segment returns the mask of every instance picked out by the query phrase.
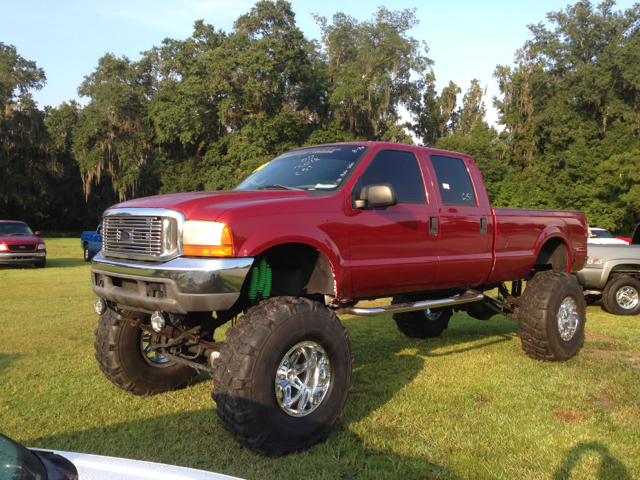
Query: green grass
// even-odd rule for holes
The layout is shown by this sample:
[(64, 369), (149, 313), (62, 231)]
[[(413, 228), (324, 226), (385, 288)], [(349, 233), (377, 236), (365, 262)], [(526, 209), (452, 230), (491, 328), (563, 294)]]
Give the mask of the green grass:
[(200, 375), (191, 388), (148, 398), (135, 397), (117, 389), (103, 377), (93, 356), (93, 332), (96, 325), (88, 264), (84, 264), (78, 239), (47, 239), (48, 261), (46, 269), (0, 267), (0, 432), (30, 446), (148, 460), (205, 469), (248, 478), (414, 479), (423, 478), (583, 478), (640, 479), (640, 317), (609, 316), (599, 304), (587, 308), (587, 341), (579, 356), (564, 364), (549, 364), (531, 360), (521, 351), (516, 324), (498, 316), (484, 323), (459, 312), (439, 339), (410, 340), (399, 333), (390, 317), (366, 318), (344, 317), (356, 358), (352, 392), (348, 400), (344, 418), (338, 422), (327, 442), (303, 453), (279, 459), (264, 458), (236, 444), (218, 423), (208, 375)]

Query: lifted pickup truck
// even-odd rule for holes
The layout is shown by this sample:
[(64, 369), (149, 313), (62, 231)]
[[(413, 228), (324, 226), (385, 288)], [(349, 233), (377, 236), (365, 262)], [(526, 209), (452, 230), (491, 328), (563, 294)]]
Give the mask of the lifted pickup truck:
[[(446, 328), (454, 309), (484, 321), (499, 313), (518, 320), (523, 351), (534, 359), (563, 362), (577, 354), (583, 341), (586, 309), (582, 291), (571, 272), (581, 269), (586, 259), (587, 225), (583, 212), (491, 209), (477, 165), (466, 155), (427, 148), (385, 143), (361, 142), (310, 147), (285, 153), (250, 175), (232, 191), (171, 194), (124, 202), (105, 211), (103, 250), (93, 260), (91, 272), (99, 321), (95, 341), (96, 357), (105, 375), (115, 385), (134, 394), (150, 395), (186, 386), (199, 369), (213, 375), (213, 396), (222, 425), (242, 444), (266, 455), (277, 456), (302, 450), (324, 440), (342, 413), (351, 384), (352, 357), (348, 335), (337, 315), (392, 315), (401, 332), (413, 338), (437, 337)], [(226, 342), (214, 341), (214, 330), (243, 313), (242, 317), (227, 332)], [(360, 308), (358, 300), (393, 297), (388, 307)], [(500, 295), (494, 299), (482, 293), (498, 288)]]

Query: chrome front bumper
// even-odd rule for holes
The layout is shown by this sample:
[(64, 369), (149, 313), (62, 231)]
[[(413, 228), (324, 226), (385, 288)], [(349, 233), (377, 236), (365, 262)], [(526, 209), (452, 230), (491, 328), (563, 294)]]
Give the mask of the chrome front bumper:
[(150, 312), (158, 310), (169, 313), (182, 314), (198, 311), (223, 311), (229, 309), (238, 298), (244, 281), (253, 263), (253, 258), (211, 259), (176, 258), (167, 262), (156, 264), (143, 263), (104, 257), (101, 251), (93, 258), (91, 271), (94, 293), (100, 297), (115, 303), (119, 308)]

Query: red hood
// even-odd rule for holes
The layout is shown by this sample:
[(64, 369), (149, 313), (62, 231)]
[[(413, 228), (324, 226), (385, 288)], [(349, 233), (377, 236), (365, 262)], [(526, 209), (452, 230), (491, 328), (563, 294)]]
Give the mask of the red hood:
[(303, 191), (278, 190), (250, 191), (234, 190), (228, 191), (181, 193), (153, 196), (128, 201), (115, 205), (110, 208), (161, 208), (177, 210), (185, 214), (186, 218), (190, 220), (204, 220), (215, 221), (221, 214), (227, 210), (243, 206), (263, 205), (267, 202), (270, 203), (287, 201), (292, 199), (299, 200), (313, 199), (317, 197)]
[(11, 245), (20, 244), (36, 244), (45, 243), (35, 235), (0, 235), (0, 243)]

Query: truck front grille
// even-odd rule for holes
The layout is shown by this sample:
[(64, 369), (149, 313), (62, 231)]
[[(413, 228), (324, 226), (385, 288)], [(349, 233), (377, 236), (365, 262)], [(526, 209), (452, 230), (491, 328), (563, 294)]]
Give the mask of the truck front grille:
[(8, 245), (8, 250), (11, 251), (16, 251), (20, 252), (27, 251), (31, 251), (35, 250), (36, 246), (36, 244), (21, 244), (19, 245)]
[(159, 216), (122, 216), (114, 215), (104, 217), (103, 230), (103, 252), (107, 254), (111, 253), (120, 254), (130, 254), (154, 257), (160, 256), (163, 252), (163, 218)]

